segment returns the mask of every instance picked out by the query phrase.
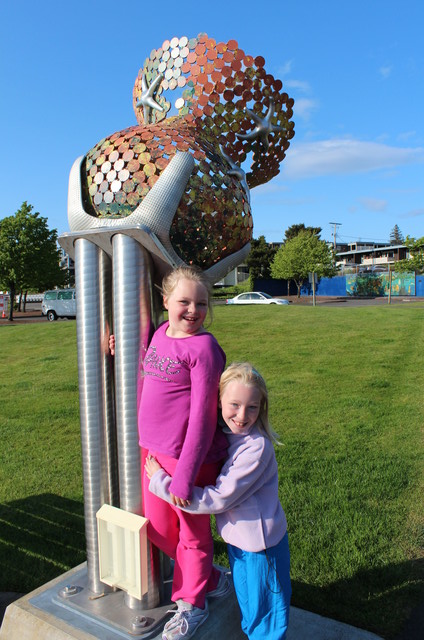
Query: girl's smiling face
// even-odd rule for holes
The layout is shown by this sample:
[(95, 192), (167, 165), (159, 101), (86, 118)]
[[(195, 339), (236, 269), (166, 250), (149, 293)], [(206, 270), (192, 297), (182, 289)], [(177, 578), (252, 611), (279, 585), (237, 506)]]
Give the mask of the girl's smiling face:
[(234, 434), (243, 435), (248, 433), (257, 420), (260, 412), (262, 397), (261, 391), (257, 387), (249, 386), (235, 380), (227, 384), (220, 400), (220, 405), (223, 419), (226, 424)]
[(181, 278), (177, 283), (170, 295), (164, 297), (164, 306), (168, 310), (169, 326), (166, 334), (171, 337), (178, 338), (187, 337), (198, 333), (203, 330), (203, 323), (207, 315), (209, 299), (207, 290), (205, 286), (199, 282), (185, 278)]

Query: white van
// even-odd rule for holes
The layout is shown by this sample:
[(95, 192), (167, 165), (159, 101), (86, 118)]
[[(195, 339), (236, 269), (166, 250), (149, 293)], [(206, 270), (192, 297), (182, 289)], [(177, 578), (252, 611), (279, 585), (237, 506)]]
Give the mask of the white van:
[(54, 321), (61, 317), (70, 318), (76, 318), (76, 300), (75, 289), (70, 288), (68, 289), (60, 289), (48, 291), (45, 292), (42, 303), (42, 314), (47, 316), (48, 321)]

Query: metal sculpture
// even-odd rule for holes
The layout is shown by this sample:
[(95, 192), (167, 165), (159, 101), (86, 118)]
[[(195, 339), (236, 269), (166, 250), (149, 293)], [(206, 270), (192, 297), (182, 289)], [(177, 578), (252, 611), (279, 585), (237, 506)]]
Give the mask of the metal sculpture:
[[(292, 101), (282, 89), (282, 82), (265, 71), (263, 58), (246, 55), (234, 39), (222, 44), (202, 33), (196, 38), (172, 38), (151, 52), (137, 76), (133, 91), (133, 104), (138, 124), (103, 139), (73, 165), (69, 180), (68, 217), (71, 232), (61, 236), (60, 243), (76, 262), (78, 363), (83, 455), (88, 587), (94, 594), (106, 591), (98, 576), (96, 513), (104, 502), (135, 513), (142, 513), (140, 460), (138, 447), (137, 408), (141, 391), (140, 362), (161, 308), (154, 286), (170, 268), (182, 264), (197, 264), (215, 283), (248, 256), (253, 227), (249, 190), (277, 175), (294, 132)], [(128, 596), (125, 601), (129, 609), (150, 610), (159, 604), (161, 586), (152, 548), (149, 552), (149, 590), (141, 603)], [(107, 345), (112, 325), (116, 338), (115, 376), (113, 376)], [(251, 167), (246, 173), (241, 165), (251, 160)]]

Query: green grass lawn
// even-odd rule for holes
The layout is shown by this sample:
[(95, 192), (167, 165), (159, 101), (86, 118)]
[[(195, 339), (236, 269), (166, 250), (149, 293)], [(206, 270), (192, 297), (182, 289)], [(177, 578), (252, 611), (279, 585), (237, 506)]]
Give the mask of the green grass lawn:
[[(271, 421), (283, 444), (276, 448), (280, 474), (280, 497), (288, 519), (292, 563), (293, 605), (367, 629), (389, 639), (394, 638), (415, 605), (424, 601), (424, 517), (423, 513), (424, 465), (423, 423), (424, 305), (416, 303), (406, 306), (342, 308), (301, 306), (279, 307), (215, 307), (212, 330), (226, 352), (228, 361), (250, 359), (263, 374), (269, 386)], [(75, 322), (0, 327), (1, 368), (0, 457), (0, 590), (26, 592), (85, 560)], [(216, 539), (217, 561), (224, 562), (225, 544)]]

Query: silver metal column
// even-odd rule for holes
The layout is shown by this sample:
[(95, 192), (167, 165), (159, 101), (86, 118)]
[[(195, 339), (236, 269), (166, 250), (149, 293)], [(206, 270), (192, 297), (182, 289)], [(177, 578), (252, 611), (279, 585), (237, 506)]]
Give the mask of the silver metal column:
[(102, 486), (107, 487), (108, 503), (119, 508), (119, 484), (117, 450), (117, 439), (115, 413), (114, 373), (112, 360), (109, 348), (109, 338), (112, 331), (112, 259), (103, 251), (99, 249), (99, 293), (102, 357), (101, 355), (104, 431), (104, 453), (105, 463), (102, 469)]
[[(115, 349), (115, 372), (116, 415), (118, 439), (118, 454), (120, 501), (120, 507), (124, 510), (143, 515), (142, 503), (140, 453), (138, 433), (138, 407), (141, 387), (140, 368), (143, 354), (147, 348), (151, 335), (154, 312), (152, 298), (152, 263), (148, 253), (137, 241), (126, 235), (118, 233), (112, 238), (113, 256), (113, 294)], [(159, 604), (160, 573), (157, 553), (149, 543), (148, 558), (148, 591), (141, 601), (126, 594), (124, 604), (133, 609), (152, 609)]]
[[(105, 440), (113, 440), (113, 434), (105, 438), (105, 413), (109, 422), (108, 428), (112, 431), (110, 404), (105, 408), (105, 384), (110, 385), (110, 376), (108, 372), (109, 356), (105, 346), (108, 337), (105, 333), (105, 319), (111, 314), (108, 309), (107, 282), (110, 278), (110, 261), (96, 245), (85, 239), (77, 239), (75, 243), (77, 306), (77, 339), (81, 432), (83, 465), (84, 501), (85, 524), (87, 551), (88, 588), (96, 594), (111, 590), (99, 579), (98, 539), (96, 513), (103, 504), (111, 502), (111, 493), (116, 493), (116, 489), (112, 489), (105, 473), (107, 467)], [(108, 456), (113, 455), (108, 444)]]

